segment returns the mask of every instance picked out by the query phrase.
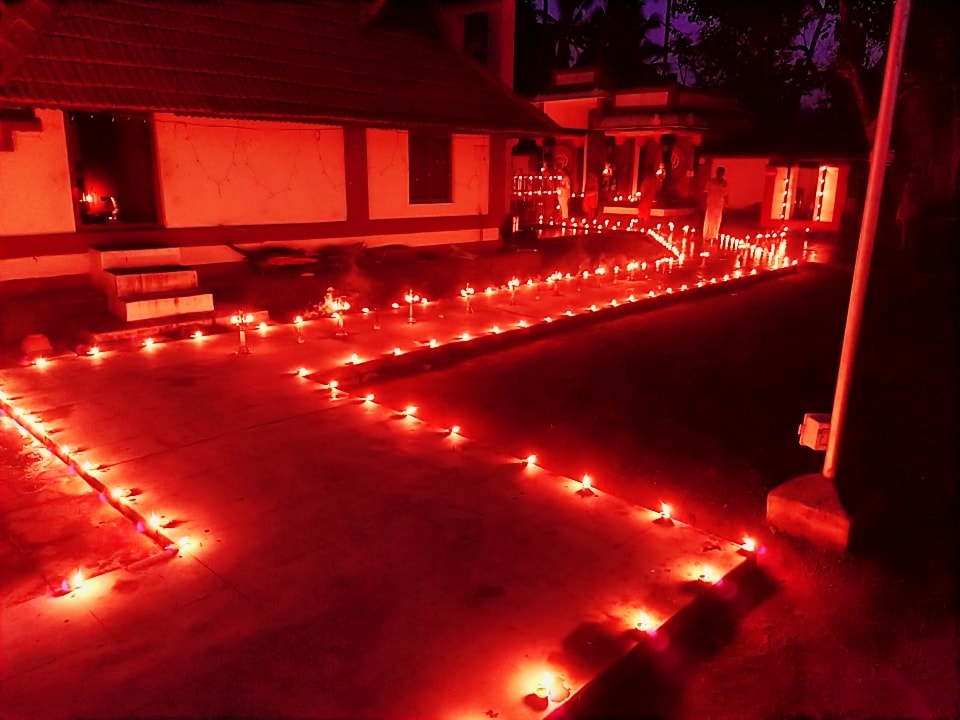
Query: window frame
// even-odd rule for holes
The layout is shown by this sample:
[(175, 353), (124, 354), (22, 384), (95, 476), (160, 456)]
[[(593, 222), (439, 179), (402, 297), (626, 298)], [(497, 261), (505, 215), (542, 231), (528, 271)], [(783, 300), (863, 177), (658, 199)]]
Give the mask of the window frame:
[[(164, 227), (163, 200), (157, 148), (156, 126), (154, 112), (114, 112), (101, 110), (68, 110), (63, 112), (67, 149), (68, 166), (71, 188), (71, 198), (76, 230), (84, 232), (110, 232), (141, 229), (155, 229)], [(146, 125), (145, 138), (149, 145), (147, 149), (152, 196), (153, 220), (128, 221), (119, 219), (115, 222), (85, 222), (80, 207), (79, 197), (80, 191), (77, 174), (77, 164), (82, 161), (80, 136), (77, 124), (72, 117), (85, 114), (92, 115), (113, 115), (122, 116), (124, 120), (142, 120)]]
[(452, 204), (453, 200), (453, 133), (421, 130), (409, 130), (408, 135), (408, 197), (410, 205)]

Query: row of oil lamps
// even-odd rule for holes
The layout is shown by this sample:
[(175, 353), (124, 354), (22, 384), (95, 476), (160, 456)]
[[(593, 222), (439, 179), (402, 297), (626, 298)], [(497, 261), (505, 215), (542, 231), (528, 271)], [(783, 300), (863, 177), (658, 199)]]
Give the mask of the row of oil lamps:
[[(530, 693), (537, 698), (552, 703), (563, 703), (573, 692), (564, 675), (553, 670), (545, 670), (538, 678)], [(405, 420), (415, 420), (427, 426), (429, 424), (419, 416), (419, 406), (410, 405), (399, 411), (376, 403), (374, 394), (370, 393), (362, 396), (354, 396), (341, 390), (337, 380), (329, 380), (325, 385), (331, 400), (351, 399), (365, 405), (378, 406)], [(639, 610), (633, 614), (628, 622), (632, 628), (646, 635), (655, 636), (662, 623), (645, 610)], [(672, 527), (679, 522), (674, 516), (672, 507), (667, 502), (661, 502), (659, 512), (654, 512), (653, 522), (664, 527)], [(721, 584), (722, 580), (709, 565), (702, 564), (697, 567), (696, 580), (705, 585)], [(576, 493), (583, 496), (593, 496), (597, 492), (592, 475), (585, 473), (579, 480)], [(739, 551), (745, 555), (752, 555), (758, 552), (759, 548), (755, 540), (749, 536), (743, 536), (739, 544)], [(546, 469), (539, 465), (537, 455), (531, 454), (521, 458), (511, 458), (525, 469)], [(451, 438), (468, 439), (463, 435), (459, 424), (446, 428), (439, 428), (439, 432)], [(294, 373), (297, 377), (306, 378), (312, 374), (305, 368), (301, 367)]]
[[(121, 487), (109, 487), (94, 474), (101, 468), (88, 460), (81, 461), (77, 456), (81, 450), (64, 444), (58, 444), (51, 436), (51, 432), (44, 427), (40, 419), (28, 413), (13, 403), (12, 399), (0, 389), (0, 415), (5, 415), (14, 422), (23, 438), (30, 438), (64, 463), (71, 474), (78, 476), (92, 489), (96, 492), (101, 502), (109, 504), (135, 525), (137, 531), (148, 536), (164, 550), (175, 553), (193, 546), (192, 538), (185, 536), (175, 540), (166, 535), (161, 518), (154, 511), (146, 518), (129, 504), (134, 495), (129, 489)], [(60, 585), (52, 590), (59, 595), (65, 594), (82, 586), (84, 577), (82, 569), (78, 569), (71, 577), (62, 579)]]
[[(598, 287), (602, 287), (602, 280), (609, 272), (602, 266), (591, 272), (586, 270), (576, 274), (556, 272), (535, 283), (533, 279), (522, 282), (514, 277), (504, 286), (511, 296), (511, 304), (516, 304), (517, 289), (523, 285), (530, 286), (545, 283), (558, 296), (560, 282), (575, 280), (584, 282), (593, 277), (597, 279)], [(650, 266), (658, 272), (683, 266), (684, 254), (675, 247), (664, 243), (665, 247), (679, 253), (677, 258), (661, 258), (648, 265), (646, 261), (628, 261), (625, 266), (628, 281), (634, 281), (637, 271), (646, 272)], [(246, 334), (254, 328), (264, 335), (269, 326), (265, 321), (253, 326), (253, 314), (241, 313), (232, 316), (231, 323), (237, 328), (239, 339), (239, 353), (250, 353)], [(738, 268), (731, 273), (695, 282), (694, 287), (699, 288), (758, 274), (756, 266), (747, 272)], [(416, 323), (414, 307), (428, 305), (429, 299), (411, 291), (405, 294), (404, 300), (408, 307), (408, 324)], [(613, 297), (606, 306), (615, 308), (624, 302), (632, 303), (644, 298), (651, 299), (660, 295), (651, 289), (644, 295), (628, 294), (621, 301)], [(467, 314), (473, 314), (472, 299), (478, 291), (469, 284), (459, 291)], [(538, 321), (519, 320), (514, 328), (501, 328), (496, 324), (489, 329), (490, 333), (499, 334), (510, 329), (521, 329), (529, 327)], [(338, 337), (347, 335), (344, 324), (345, 311), (334, 313)], [(298, 342), (304, 343), (303, 327), (305, 320), (298, 315), (293, 322)], [(783, 259), (782, 263), (774, 256), (771, 269), (779, 269), (798, 264), (796, 260)], [(676, 290), (672, 287), (666, 288), (662, 294), (669, 295), (691, 289), (687, 283), (681, 283)], [(616, 264), (609, 273), (613, 276), (612, 284), (617, 285), (622, 269)], [(140, 343), (144, 349), (153, 348), (158, 342), (149, 336)], [(453, 337), (453, 341), (467, 341), (475, 338), (467, 331)], [(488, 296), (504, 291), (502, 287), (487, 286), (483, 292)], [(86, 356), (97, 357), (103, 352), (96, 346), (92, 346), (86, 350)], [(33, 364), (39, 368), (45, 368), (49, 361), (43, 357), (37, 357)], [(206, 335), (199, 328), (190, 336), (196, 340), (202, 340)], [(557, 318), (571, 317), (579, 313), (569, 308)], [(397, 356), (404, 354), (402, 348), (395, 347), (386, 354)], [(592, 303), (584, 312), (597, 312), (602, 308)], [(443, 343), (434, 338), (429, 341), (428, 347), (435, 348)], [(353, 365), (359, 364), (359, 359), (355, 353), (348, 363)], [(364, 316), (376, 313), (365, 306), (361, 311)], [(556, 318), (545, 315), (542, 322), (551, 323)], [(399, 301), (391, 304), (393, 311), (401, 308)]]

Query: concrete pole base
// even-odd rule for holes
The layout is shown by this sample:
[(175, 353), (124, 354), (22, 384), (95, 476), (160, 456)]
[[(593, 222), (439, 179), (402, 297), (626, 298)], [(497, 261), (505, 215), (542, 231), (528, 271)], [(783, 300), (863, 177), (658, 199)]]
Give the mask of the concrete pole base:
[(766, 522), (771, 528), (809, 541), (816, 546), (843, 551), (848, 547), (850, 528), (850, 518), (840, 502), (834, 482), (817, 473), (805, 475), (794, 478), (773, 489), (767, 496)]

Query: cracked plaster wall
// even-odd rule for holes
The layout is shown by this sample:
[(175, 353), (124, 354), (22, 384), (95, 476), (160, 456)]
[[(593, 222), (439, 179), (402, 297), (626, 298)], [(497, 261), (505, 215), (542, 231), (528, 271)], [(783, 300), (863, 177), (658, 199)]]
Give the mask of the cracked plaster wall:
[(72, 203), (72, 194), (63, 113), (56, 110), (36, 110), (37, 116), (42, 124), (42, 131), (17, 131), (13, 133), (14, 151), (0, 153), (0, 235), (24, 235), (71, 232), (76, 230)]
[(156, 146), (165, 227), (191, 227), (322, 222), (346, 220), (346, 193), (343, 132), (341, 128), (297, 123), (190, 118), (167, 114), (156, 114)]

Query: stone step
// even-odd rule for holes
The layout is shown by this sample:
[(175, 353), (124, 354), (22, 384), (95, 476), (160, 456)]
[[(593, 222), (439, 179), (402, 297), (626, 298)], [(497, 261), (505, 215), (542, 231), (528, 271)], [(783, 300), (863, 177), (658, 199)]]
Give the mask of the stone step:
[(140, 341), (148, 337), (158, 337), (165, 334), (179, 333), (182, 338), (197, 329), (203, 329), (206, 334), (214, 324), (212, 316), (208, 311), (194, 314), (185, 314), (148, 319), (131, 322), (121, 322), (118, 318), (103, 322), (83, 333), (84, 342), (89, 346), (102, 346), (112, 343), (124, 341)]
[(197, 270), (183, 266), (159, 266), (147, 268), (120, 268), (108, 269), (102, 273), (102, 290), (110, 297), (129, 297), (137, 295), (193, 289), (198, 287)]
[(114, 248), (90, 248), (91, 264), (91, 271), (95, 274), (107, 270), (121, 268), (143, 268), (169, 266), (177, 266), (181, 264), (180, 247), (152, 246), (131, 246)]
[(125, 297), (108, 297), (108, 306), (111, 312), (121, 319), (128, 322), (179, 315), (213, 312), (214, 306), (212, 294), (195, 289), (156, 293), (149, 293)]

